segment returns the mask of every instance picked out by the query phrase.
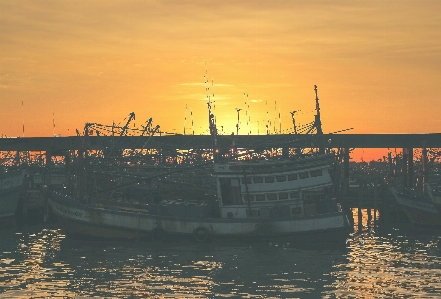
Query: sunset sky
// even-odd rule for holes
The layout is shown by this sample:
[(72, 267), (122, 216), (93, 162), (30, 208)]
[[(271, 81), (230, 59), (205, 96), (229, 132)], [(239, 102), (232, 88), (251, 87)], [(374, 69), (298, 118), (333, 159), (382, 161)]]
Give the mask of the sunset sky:
[[(226, 135), (234, 131), (237, 118), (236, 108), (242, 108), (240, 134), (265, 134), (268, 121), (279, 131), (279, 121), (284, 133), (293, 131), (290, 111), (298, 110), (296, 121), (299, 126), (313, 121), (315, 104), (314, 84), (318, 86), (324, 133), (353, 128), (349, 133), (417, 133), (441, 131), (441, 1), (271, 1), (267, 0), (239, 1), (20, 1), (0, 0), (0, 135), (21, 136), (30, 136), (75, 135), (75, 129), (81, 130), (86, 122), (109, 124), (122, 122), (132, 110), (136, 115), (136, 127), (150, 118), (166, 132), (183, 133), (185, 124), (187, 134), (192, 132), (190, 111), (193, 115), (195, 134), (208, 134), (208, 121), (204, 77), (207, 72), (214, 97), (217, 123)], [(248, 127), (245, 113), (249, 113)]]

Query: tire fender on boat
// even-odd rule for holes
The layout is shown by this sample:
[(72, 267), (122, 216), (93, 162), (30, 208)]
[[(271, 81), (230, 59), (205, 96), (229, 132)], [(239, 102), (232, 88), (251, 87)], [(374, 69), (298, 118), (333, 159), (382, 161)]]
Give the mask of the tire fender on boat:
[(210, 238), (210, 232), (207, 228), (203, 227), (197, 227), (193, 232), (193, 237), (196, 242), (201, 243), (207, 242)]
[(165, 230), (159, 227), (153, 229), (151, 234), (153, 242), (161, 242), (165, 239), (166, 235), (166, 234)]

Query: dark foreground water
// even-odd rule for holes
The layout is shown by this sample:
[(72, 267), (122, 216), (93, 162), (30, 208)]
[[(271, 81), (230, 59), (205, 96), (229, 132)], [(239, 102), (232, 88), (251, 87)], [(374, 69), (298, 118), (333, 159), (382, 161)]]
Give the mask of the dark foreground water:
[(89, 242), (68, 239), (56, 224), (0, 231), (0, 297), (5, 298), (204, 298), (441, 298), (441, 231), (429, 231), (406, 224), (383, 225), (375, 228), (364, 217), (364, 231), (352, 233), (340, 248), (327, 248), (326, 244), (309, 248), (299, 248), (294, 244), (258, 243), (249, 244), (239, 243), (230, 244), (186, 245), (175, 244), (157, 245), (143, 243)]

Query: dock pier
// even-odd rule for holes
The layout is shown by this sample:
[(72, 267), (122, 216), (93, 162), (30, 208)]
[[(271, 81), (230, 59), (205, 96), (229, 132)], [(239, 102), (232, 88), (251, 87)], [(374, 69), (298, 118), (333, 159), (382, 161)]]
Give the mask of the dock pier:
[[(402, 149), (402, 155), (399, 162), (395, 162), (395, 169), (392, 169), (391, 157), (389, 157), (389, 175), (393, 176), (392, 182), (396, 188), (416, 187), (416, 175), (414, 149), (421, 149), (422, 155), (418, 180), (418, 188), (426, 181), (427, 153), (427, 148), (441, 148), (441, 133), (428, 133), (426, 134), (332, 134), (310, 135), (290, 134), (268, 135), (218, 135), (217, 148), (220, 152), (228, 152), (232, 146), (236, 148), (261, 150), (270, 149), (286, 149), (282, 152), (286, 155), (287, 149), (293, 152), (299, 148), (316, 148), (320, 145), (325, 144), (327, 149), (339, 149), (342, 155), (341, 162), (341, 194), (344, 204), (349, 209), (354, 208), (360, 210), (367, 209), (369, 217), (372, 221), (371, 210), (374, 211), (374, 222), (376, 214), (379, 210), (383, 217), (391, 214), (390, 219), (402, 217), (393, 201), (387, 184), (380, 178), (367, 177), (363, 178), (355, 185), (350, 185), (350, 149), (357, 148), (397, 148)], [(176, 135), (159, 136), (83, 136), (82, 144), (86, 146), (87, 151), (101, 151), (105, 154), (109, 152), (121, 152), (125, 149), (139, 149), (155, 151), (160, 158), (161, 163), (168, 163), (177, 160), (175, 155), (181, 150), (194, 151), (199, 153), (210, 150), (212, 146), (211, 135)], [(21, 159), (21, 153), (28, 152), (39, 152), (39, 158), (42, 163), (39, 171), (44, 178), (44, 184), (51, 184), (52, 176), (55, 167), (52, 157), (56, 157), (63, 162), (68, 171), (71, 153), (79, 151), (81, 146), (77, 135), (68, 137), (36, 137), (0, 138), (0, 152), (9, 156), (16, 162)], [(44, 211), (45, 204), (38, 191), (32, 187), (32, 183), (27, 180), (21, 203), (22, 212), (25, 217), (31, 213), (42, 213), (43, 217), (48, 214)]]

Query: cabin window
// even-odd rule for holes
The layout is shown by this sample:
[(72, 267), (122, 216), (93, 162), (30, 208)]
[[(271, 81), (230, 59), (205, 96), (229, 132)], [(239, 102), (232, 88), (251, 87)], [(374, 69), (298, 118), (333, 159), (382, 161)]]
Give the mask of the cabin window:
[(270, 200), (277, 200), (277, 195), (275, 194), (267, 194), (267, 199)]
[(282, 182), (286, 181), (286, 176), (284, 175), (279, 175), (281, 176), (276, 176), (277, 183), (278, 182)]
[(299, 178), (301, 179), (305, 179), (309, 177), (309, 173), (307, 172), (301, 172), (303, 173), (299, 173)]
[(307, 201), (312, 203), (313, 202), (318, 202), (322, 199), (326, 197), (325, 196), (323, 193), (308, 193), (310, 194), (306, 194), (305, 198)]
[(254, 177), (253, 179), (254, 183), (263, 183), (263, 178), (261, 177)]
[(256, 201), (265, 201), (265, 195), (259, 194), (260, 195), (256, 195)]
[(245, 184), (251, 184), (252, 182), (251, 183), (251, 178), (242, 178), (242, 183)]
[(274, 177), (265, 177), (265, 183), (273, 183), (274, 181)]
[(301, 214), (301, 207), (292, 207), (291, 211), (293, 215), (296, 215)]
[(244, 201), (246, 202), (250, 201), (254, 201), (254, 196), (252, 195), (245, 195), (243, 198)]
[(279, 193), (279, 200), (284, 200), (288, 199), (288, 193)]
[(291, 192), (290, 195), (291, 199), (298, 199), (299, 197), (299, 193), (297, 192)]
[(297, 174), (289, 174), (288, 177), (288, 181), (298, 180), (297, 179)]
[(322, 171), (320, 168), (319, 170), (315, 170), (310, 172), (312, 178), (313, 177), (322, 176)]

